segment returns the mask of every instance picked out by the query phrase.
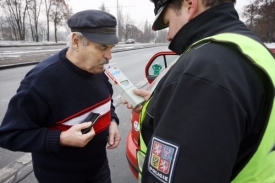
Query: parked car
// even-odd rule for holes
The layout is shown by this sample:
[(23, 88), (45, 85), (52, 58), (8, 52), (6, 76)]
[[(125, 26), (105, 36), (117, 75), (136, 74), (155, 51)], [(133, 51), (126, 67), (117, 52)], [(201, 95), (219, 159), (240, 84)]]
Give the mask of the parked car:
[[(149, 86), (145, 89), (151, 92), (154, 90), (160, 80), (173, 64), (172, 64), (179, 56), (180, 55), (176, 55), (174, 52), (168, 51), (162, 51), (164, 52), (159, 52), (157, 53), (150, 59), (145, 68), (145, 74), (149, 84)], [(138, 178), (138, 167), (136, 157), (136, 149), (140, 149), (139, 142), (139, 114), (135, 112), (132, 109), (131, 122), (132, 126), (127, 136), (126, 143), (126, 159), (127, 157), (129, 167), (131, 171), (136, 178)], [(275, 48), (270, 48), (270, 49), (275, 55)]]
[[(145, 89), (151, 92), (154, 90), (157, 84), (165, 73), (169, 70), (169, 65), (171, 65), (179, 56), (180, 55), (176, 55), (174, 52), (168, 51), (163, 51), (157, 53), (151, 57), (145, 68), (145, 74), (149, 84), (149, 86)], [(138, 177), (138, 168), (136, 158), (136, 150), (140, 148), (139, 145), (139, 114), (135, 112), (132, 110), (131, 122), (132, 126), (127, 136), (126, 143), (126, 157), (131, 171), (136, 178)]]
[(133, 39), (128, 39), (128, 41), (127, 39), (125, 43), (128, 44), (135, 44), (135, 40)]

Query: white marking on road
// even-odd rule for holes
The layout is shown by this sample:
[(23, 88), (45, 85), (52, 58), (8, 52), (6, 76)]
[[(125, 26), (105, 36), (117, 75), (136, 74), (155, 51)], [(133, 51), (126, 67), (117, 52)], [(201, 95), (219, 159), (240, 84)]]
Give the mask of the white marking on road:
[(48, 52), (59, 51), (62, 49), (55, 49), (51, 50), (37, 50), (31, 51), (17, 52), (7, 53), (3, 53), (0, 55), (4, 55), (7, 54), (5, 55), (15, 54), (30, 53), (35, 53)]
[[(153, 56), (154, 54), (155, 53), (152, 53), (143, 55), (141, 56)], [(164, 51), (171, 51), (169, 50), (161, 50)]]
[(150, 54), (141, 55), (144, 56), (152, 56), (153, 54), (154, 53), (150, 53)]
[(2, 57), (6, 57), (15, 58), (21, 57), (21, 55), (8, 55), (4, 56), (0, 54)]

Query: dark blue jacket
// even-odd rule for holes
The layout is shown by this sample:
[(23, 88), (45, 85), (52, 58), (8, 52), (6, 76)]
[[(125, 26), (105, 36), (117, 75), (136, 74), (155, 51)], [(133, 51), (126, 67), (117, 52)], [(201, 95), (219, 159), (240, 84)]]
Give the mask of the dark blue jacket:
[(29, 72), (21, 82), (20, 86), (16, 94), (10, 101), (7, 112), (0, 127), (0, 146), (13, 151), (32, 152), (34, 172), (39, 182), (81, 182), (81, 178), (90, 177), (94, 176), (106, 160), (106, 147), (108, 132), (108, 127), (102, 128), (90, 142), (83, 148), (60, 146), (60, 133), (62, 128), (58, 128), (57, 125), (72, 119), (79, 117), (104, 104), (109, 105), (109, 110), (106, 115), (110, 122), (111, 118), (119, 122), (111, 99), (113, 92), (112, 88), (107, 78), (104, 73), (98, 74), (91, 74), (77, 67), (68, 60), (65, 55), (67, 48), (41, 62)]

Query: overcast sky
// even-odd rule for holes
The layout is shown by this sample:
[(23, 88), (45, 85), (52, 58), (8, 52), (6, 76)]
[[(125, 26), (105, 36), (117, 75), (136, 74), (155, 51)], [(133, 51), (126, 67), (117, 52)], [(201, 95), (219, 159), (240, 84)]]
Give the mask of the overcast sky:
[[(72, 8), (74, 13), (84, 10), (89, 9), (99, 9), (103, 1), (105, 6), (109, 11), (112, 14), (116, 17), (117, 15), (117, 1), (120, 7), (121, 5), (122, 7), (122, 11), (124, 15), (129, 14), (130, 16), (134, 21), (137, 25), (141, 23), (145, 22), (146, 19), (150, 22), (152, 23), (155, 17), (153, 12), (154, 8), (154, 4), (152, 3), (148, 0), (66, 0), (66, 1)], [(235, 7), (238, 12), (240, 12), (241, 11), (243, 6), (249, 4), (251, 0), (237, 0), (236, 6)]]

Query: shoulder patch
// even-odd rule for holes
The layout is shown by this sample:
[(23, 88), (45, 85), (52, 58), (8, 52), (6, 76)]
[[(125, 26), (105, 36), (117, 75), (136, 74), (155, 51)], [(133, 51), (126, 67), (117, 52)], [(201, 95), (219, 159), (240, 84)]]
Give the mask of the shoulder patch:
[(171, 183), (173, 175), (179, 148), (177, 145), (173, 144), (155, 137), (153, 137), (150, 149), (149, 159), (148, 164), (148, 168), (149, 172), (162, 182), (165, 183)]

